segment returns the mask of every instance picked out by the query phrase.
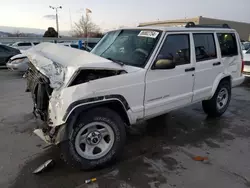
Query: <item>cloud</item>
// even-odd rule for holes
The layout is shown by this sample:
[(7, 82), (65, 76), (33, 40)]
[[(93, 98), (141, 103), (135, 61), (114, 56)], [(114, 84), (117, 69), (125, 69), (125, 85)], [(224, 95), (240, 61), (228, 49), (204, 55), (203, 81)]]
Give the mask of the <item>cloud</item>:
[(54, 15), (46, 15), (44, 16), (43, 17), (50, 20), (55, 20), (56, 18), (56, 16)]

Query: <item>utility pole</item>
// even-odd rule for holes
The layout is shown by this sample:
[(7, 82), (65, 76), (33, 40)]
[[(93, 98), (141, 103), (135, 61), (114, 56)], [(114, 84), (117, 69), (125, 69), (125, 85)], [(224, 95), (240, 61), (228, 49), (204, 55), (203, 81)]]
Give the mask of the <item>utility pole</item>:
[(50, 6), (48, 7), (54, 10), (56, 10), (56, 26), (58, 35), (58, 39), (60, 35), (59, 34), (59, 27), (58, 14), (58, 9), (62, 9), (62, 6), (56, 7)]
[(71, 33), (73, 29), (72, 23), (71, 10), (69, 9), (70, 22), (71, 29)]

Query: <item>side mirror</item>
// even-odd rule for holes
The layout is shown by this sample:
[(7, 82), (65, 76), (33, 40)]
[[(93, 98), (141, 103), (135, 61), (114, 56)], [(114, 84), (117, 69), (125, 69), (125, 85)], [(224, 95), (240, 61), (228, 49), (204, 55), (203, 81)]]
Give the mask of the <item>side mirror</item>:
[(166, 59), (160, 59), (156, 61), (153, 67), (153, 69), (173, 69), (177, 66), (176, 65), (173, 61), (174, 60)]

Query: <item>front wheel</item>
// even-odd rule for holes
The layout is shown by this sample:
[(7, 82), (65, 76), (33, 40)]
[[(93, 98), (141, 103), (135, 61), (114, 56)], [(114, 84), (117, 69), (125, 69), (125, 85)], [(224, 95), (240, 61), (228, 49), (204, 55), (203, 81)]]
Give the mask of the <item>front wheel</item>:
[(227, 109), (231, 99), (231, 86), (229, 81), (222, 81), (219, 85), (214, 95), (210, 100), (206, 100), (202, 101), (202, 104), (204, 112), (208, 114), (209, 116), (214, 117), (218, 117), (222, 115)]
[(76, 124), (73, 129), (71, 135), (69, 140), (65, 142), (61, 145), (62, 154), (65, 161), (69, 164), (75, 167), (86, 170), (104, 166), (111, 162), (113, 162), (121, 155), (125, 142), (126, 137), (125, 124), (120, 116), (115, 112), (107, 108), (96, 108), (88, 111), (81, 116)]

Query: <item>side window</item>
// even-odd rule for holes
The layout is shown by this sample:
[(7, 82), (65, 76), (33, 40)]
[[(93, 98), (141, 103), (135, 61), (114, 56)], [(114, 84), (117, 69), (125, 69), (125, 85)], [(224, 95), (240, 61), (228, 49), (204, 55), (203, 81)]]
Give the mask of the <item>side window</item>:
[(234, 33), (218, 33), (217, 36), (220, 44), (221, 52), (222, 57), (231, 56), (233, 56), (238, 55), (238, 51), (237, 46), (236, 37)]
[(190, 47), (189, 34), (170, 34), (172, 35), (168, 35), (164, 42), (164, 43), (157, 57), (157, 60), (163, 59), (167, 59), (173, 61), (176, 65), (176, 66), (180, 65), (189, 64), (190, 62)]
[(200, 34), (193, 34), (195, 47), (196, 59), (197, 62), (202, 61), (208, 60), (212, 59), (217, 58), (216, 48), (215, 43), (214, 36), (211, 32), (211, 34), (203, 34), (198, 33)]
[(94, 48), (97, 43), (88, 43), (88, 46), (92, 48)]
[(69, 45), (73, 48), (78, 48), (78, 45), (76, 44), (71, 44)]
[(18, 46), (31, 46), (31, 43), (18, 43)]

